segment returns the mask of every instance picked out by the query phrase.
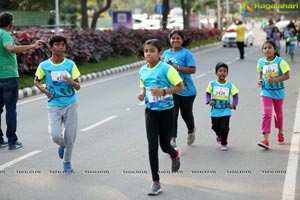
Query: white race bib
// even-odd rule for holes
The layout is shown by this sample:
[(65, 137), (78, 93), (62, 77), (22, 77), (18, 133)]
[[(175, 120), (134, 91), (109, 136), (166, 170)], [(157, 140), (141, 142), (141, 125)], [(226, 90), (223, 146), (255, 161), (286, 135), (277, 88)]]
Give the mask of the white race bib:
[[(157, 102), (169, 97), (170, 97), (170, 94), (166, 94), (165, 96), (153, 96), (150, 91), (148, 94), (148, 99), (150, 103), (155, 102)], [(165, 89), (167, 88), (162, 88)]]
[(273, 64), (271, 65), (264, 65), (263, 68), (263, 74), (265, 78), (276, 77), (279, 75), (279, 69), (277, 64)]
[(219, 87), (213, 87), (213, 91), (212, 93), (213, 93), (212, 97), (213, 99), (224, 100), (228, 100), (229, 92), (229, 88)]

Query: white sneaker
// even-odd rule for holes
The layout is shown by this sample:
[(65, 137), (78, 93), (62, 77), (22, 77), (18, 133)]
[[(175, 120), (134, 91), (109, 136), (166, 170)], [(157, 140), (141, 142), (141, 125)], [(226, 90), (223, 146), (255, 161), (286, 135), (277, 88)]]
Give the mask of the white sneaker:
[(192, 145), (194, 143), (195, 139), (195, 134), (196, 128), (194, 128), (194, 129), (190, 134), (188, 131), (187, 143), (188, 145)]
[(176, 138), (172, 138), (170, 142), (170, 145), (174, 148), (178, 147), (177, 146), (176, 142)]

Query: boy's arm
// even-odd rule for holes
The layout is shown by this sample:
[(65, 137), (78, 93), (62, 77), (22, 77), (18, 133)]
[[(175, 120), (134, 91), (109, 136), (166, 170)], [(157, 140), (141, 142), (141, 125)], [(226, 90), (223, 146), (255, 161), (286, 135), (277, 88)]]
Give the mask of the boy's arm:
[(34, 85), (43, 93), (49, 98), (53, 97), (52, 96), (50, 92), (48, 91), (47, 87), (43, 87), (41, 84), (41, 82), (38, 78), (37, 75), (34, 80)]
[(64, 76), (64, 78), (68, 84), (72, 85), (74, 88), (74, 89), (79, 90), (80, 88), (80, 84), (78, 78), (74, 79), (74, 80), (71, 78), (67, 76)]
[(233, 101), (232, 106), (233, 104), (233, 109), (237, 109), (236, 108), (238, 104), (238, 93), (234, 95), (233, 96)]
[(211, 101), (211, 94), (208, 92), (206, 92), (206, 104), (209, 104)]

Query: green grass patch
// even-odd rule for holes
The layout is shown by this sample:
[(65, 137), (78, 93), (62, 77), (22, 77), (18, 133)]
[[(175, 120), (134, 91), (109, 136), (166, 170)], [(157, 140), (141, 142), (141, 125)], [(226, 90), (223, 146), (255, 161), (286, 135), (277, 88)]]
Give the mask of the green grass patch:
[[(107, 58), (103, 60), (102, 60), (98, 63), (77, 63), (78, 68), (82, 75), (85, 75), (90, 73), (104, 71), (104, 70), (132, 63), (139, 61), (135, 55), (131, 55), (133, 56), (118, 56)], [(30, 74), (20, 74), (19, 84), (19, 88), (22, 89), (26, 87), (31, 87), (35, 84), (33, 84), (34, 78), (34, 73)], [(209, 39), (211, 40), (199, 41), (193, 42), (191, 48), (213, 43), (218, 42), (221, 40), (219, 39)]]

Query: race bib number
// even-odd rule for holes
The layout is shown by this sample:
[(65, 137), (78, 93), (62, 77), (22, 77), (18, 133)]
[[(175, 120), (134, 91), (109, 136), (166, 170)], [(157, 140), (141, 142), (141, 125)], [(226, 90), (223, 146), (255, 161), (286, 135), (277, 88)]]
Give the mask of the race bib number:
[(171, 96), (169, 95), (171, 94), (167, 94), (164, 96), (153, 96), (150, 91), (148, 94), (148, 99), (150, 103), (154, 102), (158, 102), (163, 100)]
[(277, 64), (273, 64), (271, 65), (267, 65), (263, 66), (263, 74), (265, 78), (276, 77), (279, 75), (279, 71), (278, 66)]
[(66, 71), (52, 71), (51, 74), (52, 81), (54, 85), (58, 85), (65, 84), (66, 82), (64, 78), (64, 77), (68, 77), (71, 78), (71, 75), (67, 72), (69, 71), (64, 70)]
[(229, 94), (229, 88), (219, 87), (213, 87), (212, 98), (218, 100), (228, 100)]

